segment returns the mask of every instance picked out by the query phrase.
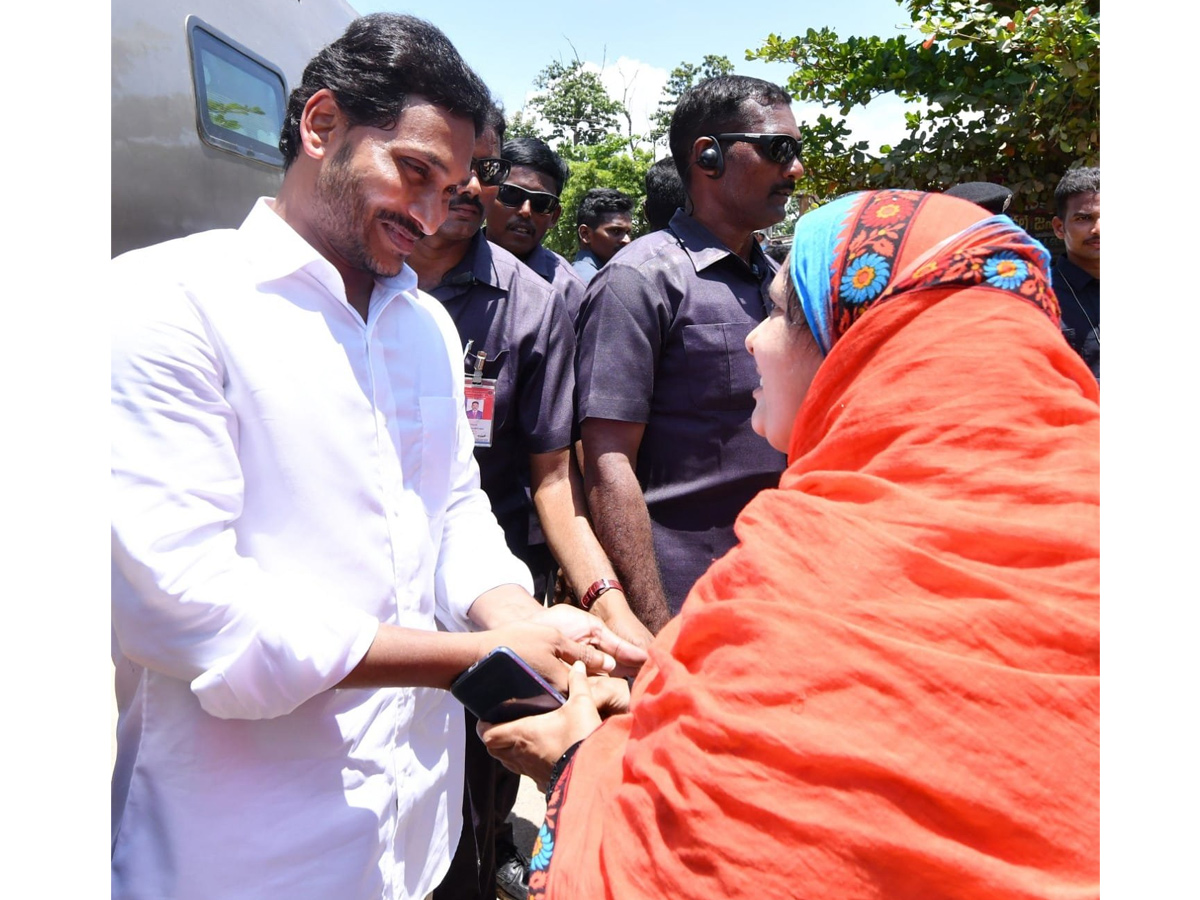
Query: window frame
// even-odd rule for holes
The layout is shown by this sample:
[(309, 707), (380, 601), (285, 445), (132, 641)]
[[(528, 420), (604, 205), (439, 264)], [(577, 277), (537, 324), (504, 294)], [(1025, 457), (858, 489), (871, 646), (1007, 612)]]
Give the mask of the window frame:
[[(278, 66), (236, 41), (193, 14), (185, 19), (197, 129), (202, 141), (214, 147), (283, 170), (284, 158), (277, 148), (212, 122), (208, 107), (209, 98), (204, 79), (202, 52), (208, 52), (234, 66), (243, 63), (240, 67), (252, 76), (259, 76), (254, 67), (261, 69), (263, 76), (272, 76), (277, 79), (283, 116), (280, 129), (286, 126), (287, 101), (290, 93), (286, 77)], [(276, 86), (269, 78), (263, 77), (262, 82), (272, 88)], [(236, 62), (228, 58), (229, 51), (233, 54)], [(227, 53), (220, 53), (222, 44)]]

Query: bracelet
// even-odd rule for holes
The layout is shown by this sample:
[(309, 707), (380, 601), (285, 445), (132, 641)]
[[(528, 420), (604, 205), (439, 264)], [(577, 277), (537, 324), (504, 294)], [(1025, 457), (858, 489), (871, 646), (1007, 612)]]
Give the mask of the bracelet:
[(589, 611), (599, 597), (606, 592), (614, 589), (624, 593), (624, 589), (618, 581), (614, 579), (603, 578), (598, 580), (591, 585), (580, 599), (580, 605), (583, 610)]

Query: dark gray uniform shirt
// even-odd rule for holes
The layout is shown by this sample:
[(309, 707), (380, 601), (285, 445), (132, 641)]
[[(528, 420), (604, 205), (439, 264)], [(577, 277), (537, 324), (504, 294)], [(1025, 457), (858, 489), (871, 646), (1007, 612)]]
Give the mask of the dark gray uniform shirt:
[(750, 267), (693, 218), (678, 210), (667, 229), (637, 239), (609, 261), (589, 284), (579, 322), (577, 421), (593, 417), (646, 424), (635, 471), (644, 491), (653, 531), (654, 547), (672, 615), (677, 613), (692, 585), (711, 563), (734, 545), (733, 522), (746, 503), (762, 488), (777, 486), (786, 458), (750, 429), (758, 375), (743, 340), (770, 308), (764, 298), (778, 266), (755, 245)]
[(1098, 333), (1100, 322), (1100, 281), (1072, 262), (1063, 254), (1054, 260), (1052, 267), (1052, 285), (1059, 302), (1061, 314), (1061, 328), (1068, 342), (1085, 361), (1098, 381), (1100, 376), (1100, 349)]
[(577, 322), (587, 286), (564, 257), (539, 244), (534, 249), (524, 263), (544, 279), (551, 282), (559, 291), (565, 301), (573, 327)]
[(572, 445), (575, 335), (564, 303), (557, 291), (509, 252), (489, 242), (479, 232), (463, 260), (429, 293), (442, 302), (454, 321), (464, 345), (472, 339), (472, 363), (464, 365), (464, 374), (472, 373), (474, 354), (483, 349), (487, 354), (482, 376), (497, 379), (492, 445), (475, 449), (483, 486), (511, 550), (528, 563), (531, 504), (527, 490), (530, 483), (528, 455), (563, 449)]

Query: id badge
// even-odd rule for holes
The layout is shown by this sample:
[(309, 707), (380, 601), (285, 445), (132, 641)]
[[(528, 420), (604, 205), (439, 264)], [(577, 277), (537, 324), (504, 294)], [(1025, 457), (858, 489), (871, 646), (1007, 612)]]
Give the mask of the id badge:
[(490, 447), (495, 413), (496, 379), (481, 379), (477, 381), (471, 376), (466, 376), (464, 389), (466, 414), (475, 440), (476, 447)]

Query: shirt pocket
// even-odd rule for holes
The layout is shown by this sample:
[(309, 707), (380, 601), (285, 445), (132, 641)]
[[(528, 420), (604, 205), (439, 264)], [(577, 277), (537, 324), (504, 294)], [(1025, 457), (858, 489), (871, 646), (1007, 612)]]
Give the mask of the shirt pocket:
[(698, 407), (711, 410), (753, 409), (754, 404), (752, 393), (759, 381), (753, 359), (745, 347), (745, 341), (757, 322), (686, 325), (682, 331), (690, 398)]
[(421, 436), (420, 467), (418, 480), (420, 497), (429, 518), (434, 521), (439, 521), (444, 514), (449, 499), (456, 439), (460, 425), (458, 418), (461, 413), (461, 401), (451, 397), (419, 397)]

